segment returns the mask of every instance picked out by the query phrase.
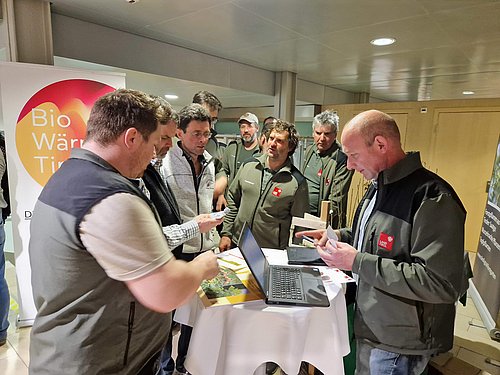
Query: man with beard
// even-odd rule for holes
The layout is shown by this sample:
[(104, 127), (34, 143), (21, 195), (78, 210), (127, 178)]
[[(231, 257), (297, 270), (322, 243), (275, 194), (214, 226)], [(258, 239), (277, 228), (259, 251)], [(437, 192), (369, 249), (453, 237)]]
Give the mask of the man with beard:
[(259, 128), (259, 122), (257, 116), (252, 113), (248, 112), (239, 117), (238, 123), (240, 131), (241, 139), (230, 142), (224, 152), (222, 160), (223, 168), (227, 178), (227, 186), (230, 186), (238, 170), (245, 161), (251, 159), (259, 150), (259, 145), (257, 135)]
[(304, 177), (296, 167), (292, 165), (290, 158), (298, 143), (297, 133), (294, 125), (278, 119), (270, 133), (268, 148), (266, 153), (242, 165), (228, 191), (228, 207), (230, 211), (225, 218), (219, 246), (221, 251), (231, 248), (232, 243), (237, 243), (244, 222), (248, 223), (257, 241), (261, 247), (283, 249), (287, 246), (292, 216), (302, 217), (309, 209), (307, 182)]
[(277, 122), (277, 118), (276, 118), (272, 116), (269, 116), (264, 119), (263, 124), (258, 141), (259, 143), (260, 154), (263, 154), (267, 152), (267, 149), (268, 139), (272, 129), (272, 126)]

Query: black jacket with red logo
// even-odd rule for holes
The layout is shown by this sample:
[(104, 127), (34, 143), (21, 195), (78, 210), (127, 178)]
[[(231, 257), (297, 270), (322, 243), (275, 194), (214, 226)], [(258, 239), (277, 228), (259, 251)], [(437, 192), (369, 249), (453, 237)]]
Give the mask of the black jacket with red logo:
[(241, 166), (229, 188), (227, 201), (230, 212), (226, 215), (221, 236), (228, 236), (237, 244), (243, 224), (247, 222), (260, 247), (283, 249), (288, 245), (290, 232), (290, 228), (293, 216), (302, 217), (308, 211), (309, 205), (307, 182), (303, 176), (288, 158), (284, 164), (266, 183), (264, 177), (266, 166), (267, 155), (262, 155), (247, 162)]
[[(371, 185), (360, 204), (355, 215), (353, 229), (342, 229), (341, 240), (352, 244), (360, 250), (354, 261), (353, 270), (359, 277), (356, 299), (355, 334), (357, 338), (369, 340), (373, 345), (387, 351), (405, 354), (432, 354), (452, 349), (455, 313), (455, 303), (467, 288), (464, 278), (464, 228), (466, 212), (458, 196), (448, 183), (422, 166), (419, 153), (409, 153), (406, 158), (379, 174), (376, 185)], [(358, 247), (361, 219), (370, 201), (376, 193), (376, 198), (373, 210), (366, 224), (362, 244)]]

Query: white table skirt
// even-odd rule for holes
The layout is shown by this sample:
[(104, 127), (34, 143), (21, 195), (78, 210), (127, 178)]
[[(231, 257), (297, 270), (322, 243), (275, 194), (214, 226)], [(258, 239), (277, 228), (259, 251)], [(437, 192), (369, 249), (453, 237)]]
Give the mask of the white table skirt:
[[(243, 304), (205, 308), (197, 295), (176, 311), (175, 320), (194, 327), (185, 366), (194, 375), (251, 375), (263, 362), (276, 362), (288, 375), (298, 374), (301, 360), (312, 364), (326, 375), (344, 375), (342, 357), (349, 353), (347, 318), (344, 296), (338, 283), (324, 283), (331, 302), (330, 308), (309, 307), (269, 306), (263, 301), (254, 301)], [(283, 263), (283, 251), (265, 249), (265, 253), (271, 264)], [(325, 275), (333, 271), (324, 267)]]

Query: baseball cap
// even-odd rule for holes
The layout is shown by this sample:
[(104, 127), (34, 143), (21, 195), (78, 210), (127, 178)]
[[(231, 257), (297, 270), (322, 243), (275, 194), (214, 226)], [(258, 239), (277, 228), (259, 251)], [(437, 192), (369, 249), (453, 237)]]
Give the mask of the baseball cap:
[(238, 124), (243, 120), (258, 126), (259, 125), (259, 121), (256, 115), (252, 113), (248, 112), (239, 117)]

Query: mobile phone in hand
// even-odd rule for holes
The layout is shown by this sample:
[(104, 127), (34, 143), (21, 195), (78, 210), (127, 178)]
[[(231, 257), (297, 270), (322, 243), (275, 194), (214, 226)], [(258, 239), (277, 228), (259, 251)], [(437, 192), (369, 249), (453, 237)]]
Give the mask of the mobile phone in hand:
[(331, 245), (335, 248), (337, 247), (337, 244), (338, 238), (333, 229), (330, 225), (327, 228), (327, 236)]
[(227, 206), (224, 210), (216, 212), (212, 212), (211, 215), (212, 218), (215, 219), (219, 219), (223, 218), (226, 214), (230, 212), (230, 210)]

